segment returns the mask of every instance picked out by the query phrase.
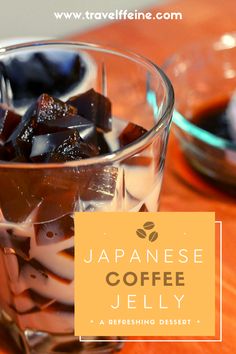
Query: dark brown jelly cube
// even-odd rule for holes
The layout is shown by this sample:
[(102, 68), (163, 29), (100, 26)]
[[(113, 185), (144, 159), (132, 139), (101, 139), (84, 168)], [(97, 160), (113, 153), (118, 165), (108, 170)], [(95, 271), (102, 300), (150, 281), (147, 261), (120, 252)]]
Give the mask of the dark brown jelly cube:
[(112, 121), (111, 104), (110, 100), (106, 97), (97, 92), (93, 89), (91, 89), (84, 93), (74, 97), (70, 98), (67, 102), (68, 104), (72, 105), (77, 108), (78, 114), (91, 121), (98, 127), (105, 132), (111, 131), (112, 125)]
[(67, 215), (51, 222), (47, 222), (40, 224), (36, 224), (35, 227), (36, 241), (38, 245), (43, 245), (55, 243), (60, 242), (66, 239), (71, 238), (74, 234), (74, 224), (72, 216), (68, 215)]
[(20, 122), (21, 118), (21, 116), (10, 110), (6, 107), (0, 106), (0, 141), (1, 143), (5, 143), (6, 141), (14, 130), (15, 130), (17, 126)]
[(29, 171), (25, 169), (9, 169), (3, 168), (0, 172), (0, 200), (1, 210), (5, 219), (10, 222), (16, 222), (16, 223), (25, 221), (27, 218), (40, 203), (41, 202), (41, 198), (32, 193), (32, 185), (40, 182), (40, 176), (35, 174), (33, 171)]
[(49, 194), (44, 197), (42, 202), (37, 209), (37, 213), (36, 222), (49, 222), (74, 212), (76, 203), (78, 196), (73, 188), (62, 192), (55, 186), (54, 193)]
[(121, 147), (125, 146), (135, 141), (145, 134), (147, 131), (147, 130), (138, 125), (137, 125), (133, 123), (129, 123), (121, 133), (119, 136), (119, 140), (120, 144)]
[(6, 147), (8, 154), (8, 160), (13, 159), (18, 156), (22, 156), (27, 159), (30, 153), (32, 140), (37, 123), (36, 114), (36, 105), (34, 102), (29, 108), (24, 115), (16, 128), (12, 133), (8, 139), (6, 143)]
[(80, 147), (74, 147), (66, 152), (67, 153), (63, 153), (56, 151), (54, 152), (49, 155), (45, 162), (52, 163), (63, 162), (77, 160), (83, 159), (95, 156), (98, 154), (97, 149), (97, 148), (91, 145), (81, 142), (79, 146)]
[(42, 123), (46, 121), (56, 120), (57, 119), (72, 115), (74, 115), (77, 113), (77, 109), (69, 104), (65, 103), (60, 100), (46, 94), (43, 94), (38, 98), (37, 103), (37, 111), (36, 115), (37, 119), (37, 123)]
[(28, 160), (30, 153), (32, 144), (32, 140), (37, 131), (39, 125), (55, 119), (60, 118), (74, 114), (78, 111), (73, 107), (65, 103), (46, 94), (42, 94), (37, 101), (30, 106), (23, 116), (21, 121), (13, 133), (12, 133), (7, 142), (7, 148), (9, 159), (13, 159), (17, 156), (23, 156)]
[(51, 133), (54, 133), (67, 130), (68, 129), (77, 129), (81, 138), (86, 142), (95, 144), (97, 143), (97, 139), (96, 128), (94, 124), (86, 119), (78, 115), (74, 116), (70, 116), (59, 118), (55, 120), (48, 121), (44, 123), (39, 125), (37, 129), (37, 133), (39, 132), (41, 133), (36, 135), (39, 135)]
[(32, 194), (41, 198), (42, 200), (37, 210), (36, 222), (43, 222), (57, 219), (67, 214), (73, 213), (82, 190), (87, 187), (87, 175), (77, 167), (49, 168), (48, 169), (45, 163), (45, 167), (42, 171), (41, 177), (38, 181), (38, 183), (34, 183), (31, 187)]
[(65, 131), (37, 136), (33, 137), (33, 142), (32, 149), (30, 157), (32, 161), (38, 162), (42, 161), (47, 162), (55, 162), (77, 160), (88, 157), (94, 156), (98, 154), (98, 150), (95, 146), (85, 143), (81, 138), (77, 130), (75, 129), (71, 129)]

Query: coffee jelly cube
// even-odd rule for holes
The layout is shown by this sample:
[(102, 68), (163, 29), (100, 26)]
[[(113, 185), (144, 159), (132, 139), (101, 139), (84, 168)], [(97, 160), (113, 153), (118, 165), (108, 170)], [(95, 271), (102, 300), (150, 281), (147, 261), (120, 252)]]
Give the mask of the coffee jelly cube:
[(97, 155), (98, 151), (96, 147), (83, 142), (77, 130), (75, 129), (71, 129), (65, 131), (37, 136), (33, 137), (33, 142), (32, 149), (30, 157), (32, 161), (38, 162), (42, 161), (49, 162), (53, 162), (68, 161), (80, 159)]
[(70, 98), (67, 103), (77, 108), (79, 114), (85, 118), (91, 121), (99, 128), (103, 131), (106, 132), (110, 131), (112, 127), (111, 108), (111, 104), (110, 100), (106, 97), (97, 92), (93, 89), (91, 89), (84, 93), (74, 97)]
[(123, 147), (135, 141), (145, 134), (147, 131), (147, 130), (138, 125), (137, 125), (133, 123), (129, 123), (121, 133), (119, 136), (119, 138), (120, 146)]
[(22, 118), (20, 122), (16, 128), (12, 133), (8, 139), (6, 143), (6, 148), (8, 152), (8, 158), (13, 159), (18, 156), (22, 156), (28, 158), (31, 148), (31, 144), (34, 133), (34, 129), (35, 129), (37, 124), (36, 113), (36, 103), (33, 103), (28, 109)]
[(17, 126), (20, 122), (21, 118), (21, 116), (12, 111), (8, 108), (3, 106), (0, 106), (0, 141), (1, 143), (5, 143), (6, 141), (14, 130), (15, 130)]
[(37, 103), (37, 111), (36, 115), (37, 119), (37, 123), (42, 123), (46, 121), (56, 120), (57, 119), (72, 115), (74, 115), (77, 113), (77, 109), (74, 107), (70, 105), (65, 103), (60, 100), (46, 94), (43, 94), (38, 98)]
[(54, 133), (67, 130), (68, 129), (74, 129), (78, 130), (80, 137), (86, 142), (95, 144), (97, 143), (97, 139), (96, 128), (94, 124), (86, 119), (78, 115), (73, 116), (65, 117), (64, 117), (49, 121), (39, 125), (39, 129), (37, 129), (41, 134)]
[(25, 221), (27, 218), (40, 203), (42, 199), (32, 193), (32, 186), (36, 183), (40, 183), (40, 175), (38, 175), (32, 171), (30, 172), (25, 169), (7, 169), (5, 168), (0, 171), (0, 200), (1, 210), (5, 219), (10, 222), (15, 222), (17, 223)]

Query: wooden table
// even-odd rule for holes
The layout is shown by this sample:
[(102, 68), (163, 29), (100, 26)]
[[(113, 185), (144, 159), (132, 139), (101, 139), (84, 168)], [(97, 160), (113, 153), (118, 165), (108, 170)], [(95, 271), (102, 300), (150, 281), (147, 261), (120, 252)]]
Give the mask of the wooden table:
[[(175, 142), (175, 137), (171, 136), (168, 149), (161, 203), (161, 210), (184, 211), (215, 211), (218, 220), (223, 220), (223, 343), (217, 343), (130, 343), (126, 344), (122, 354), (167, 354), (171, 353), (192, 354), (208, 353), (221, 354), (236, 354), (236, 278), (235, 274), (236, 242), (234, 231), (236, 216), (235, 199), (214, 188), (202, 179), (189, 167)], [(184, 20), (178, 21), (149, 21), (135, 21), (115, 22), (84, 34), (71, 36), (70, 39), (107, 44), (130, 49), (146, 56), (158, 64), (162, 64), (164, 59), (187, 43), (229, 31), (236, 30), (236, 0), (181, 0), (170, 3), (164, 7), (160, 7), (160, 11), (182, 11)], [(1, 345), (0, 354), (17, 353), (10, 345), (5, 332), (0, 332), (0, 341)]]

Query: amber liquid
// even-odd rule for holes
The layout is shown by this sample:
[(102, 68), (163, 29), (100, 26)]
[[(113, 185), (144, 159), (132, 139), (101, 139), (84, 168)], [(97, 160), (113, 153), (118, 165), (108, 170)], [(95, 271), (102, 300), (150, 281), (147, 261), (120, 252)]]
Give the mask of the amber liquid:
[(192, 122), (196, 125), (204, 130), (209, 132), (221, 138), (232, 141), (232, 139), (229, 132), (229, 126), (227, 120), (227, 112), (228, 100), (224, 100), (224, 101), (218, 103), (213, 106), (205, 107), (203, 109), (199, 110), (197, 114), (192, 118)]

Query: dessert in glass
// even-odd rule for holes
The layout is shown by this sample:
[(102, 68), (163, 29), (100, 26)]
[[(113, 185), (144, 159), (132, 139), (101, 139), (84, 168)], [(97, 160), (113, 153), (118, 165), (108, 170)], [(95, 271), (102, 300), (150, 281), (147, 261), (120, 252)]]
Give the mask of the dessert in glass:
[[(115, 342), (94, 343), (82, 343), (74, 335), (74, 227), (73, 216), (75, 212), (144, 211), (157, 211), (174, 100), (173, 89), (168, 79), (162, 71), (148, 60), (132, 53), (89, 44), (46, 41), (34, 43), (22, 44), (1, 49), (0, 56), (1, 71), (0, 140), (0, 275), (1, 285), (0, 294), (1, 320), (10, 330), (20, 348), (27, 353), (111, 353), (121, 347)], [(79, 80), (81, 73), (80, 65), (76, 66), (78, 80), (65, 80), (70, 74), (68, 67), (64, 68), (64, 87), (60, 90), (47, 83), (53, 79), (57, 84), (55, 77), (57, 56), (59, 52), (87, 55), (93, 64), (94, 76), (89, 88), (81, 91)], [(30, 63), (25, 77), (16, 84), (9, 66), (18, 61), (26, 65), (20, 58), (25, 54), (40, 58), (44, 63), (44, 71), (38, 71)], [(49, 65), (46, 58), (50, 55), (55, 61), (55, 66)], [(18, 70), (19, 79), (24, 73)]]

